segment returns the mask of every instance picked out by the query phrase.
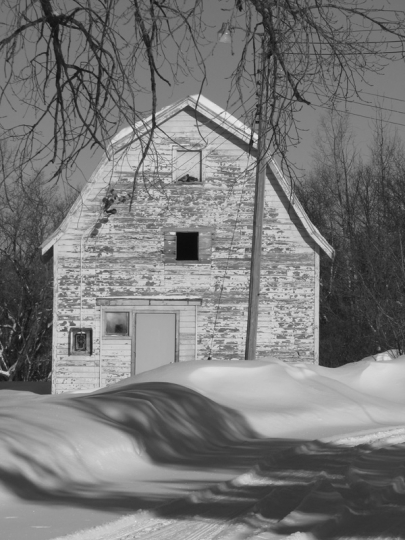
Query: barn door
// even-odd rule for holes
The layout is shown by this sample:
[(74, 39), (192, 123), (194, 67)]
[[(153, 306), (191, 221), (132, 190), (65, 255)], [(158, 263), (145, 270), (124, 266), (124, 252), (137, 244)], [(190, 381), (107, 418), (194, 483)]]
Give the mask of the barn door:
[(133, 372), (138, 374), (176, 361), (176, 313), (135, 313), (135, 354)]

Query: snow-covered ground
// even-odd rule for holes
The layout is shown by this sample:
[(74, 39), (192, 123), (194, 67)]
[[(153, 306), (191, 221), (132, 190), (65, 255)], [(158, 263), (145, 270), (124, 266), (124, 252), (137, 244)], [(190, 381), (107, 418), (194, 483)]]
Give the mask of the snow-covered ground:
[[(227, 540), (288, 538), (292, 540), (405, 538), (405, 356), (384, 362), (368, 359), (336, 369), (302, 364), (287, 364), (274, 360), (255, 362), (187, 362), (159, 368), (92, 393), (48, 396), (0, 391), (0, 540), (46, 540), (96, 525), (103, 527), (71, 536), (78, 540), (139, 538), (169, 540)], [(127, 514), (113, 525), (104, 524)]]

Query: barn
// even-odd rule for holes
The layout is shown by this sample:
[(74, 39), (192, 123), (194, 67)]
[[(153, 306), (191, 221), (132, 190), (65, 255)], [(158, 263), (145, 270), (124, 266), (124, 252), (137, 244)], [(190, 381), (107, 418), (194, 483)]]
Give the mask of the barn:
[[(108, 155), (104, 156), (61, 225), (41, 246), (43, 259), (53, 257), (54, 271), (53, 352), (52, 391), (56, 393), (109, 385), (129, 376), (173, 362), (201, 360), (244, 360), (252, 235), (255, 174), (255, 147), (251, 145), (251, 132), (243, 123), (202, 96), (190, 96), (157, 112), (153, 143), (134, 183), (134, 177), (152, 120), (145, 118), (136, 139), (130, 127), (123, 130), (111, 141)], [(332, 258), (333, 250), (309, 219), (274, 160), (269, 159), (267, 166), (257, 349), (257, 358), (275, 356), (287, 362), (318, 362), (319, 332), (319, 260), (321, 252)]]

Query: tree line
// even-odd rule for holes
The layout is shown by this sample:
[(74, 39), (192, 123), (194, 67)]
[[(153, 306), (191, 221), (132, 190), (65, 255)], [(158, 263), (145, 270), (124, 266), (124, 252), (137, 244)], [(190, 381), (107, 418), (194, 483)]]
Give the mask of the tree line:
[[(15, 175), (7, 182), (0, 183), (0, 380), (7, 381), (17, 380), (34, 381), (47, 380), (51, 370), (52, 340), (53, 270), (51, 261), (44, 263), (41, 259), (39, 247), (44, 240), (61, 222), (72, 201), (73, 196), (59, 193), (56, 187), (51, 187), (40, 174), (33, 174), (27, 181), (21, 176)], [(13, 157), (3, 150), (2, 168), (12, 165)]]
[(337, 251), (334, 261), (321, 259), (320, 349), (321, 365), (336, 367), (385, 350), (394, 349), (402, 353), (405, 347), (405, 157), (402, 141), (396, 134), (391, 135), (381, 117), (375, 122), (369, 158), (363, 160), (356, 149), (355, 139), (347, 116), (331, 112), (328, 116), (324, 117), (319, 127), (313, 163), (310, 171), (298, 188), (298, 195), (312, 221)]

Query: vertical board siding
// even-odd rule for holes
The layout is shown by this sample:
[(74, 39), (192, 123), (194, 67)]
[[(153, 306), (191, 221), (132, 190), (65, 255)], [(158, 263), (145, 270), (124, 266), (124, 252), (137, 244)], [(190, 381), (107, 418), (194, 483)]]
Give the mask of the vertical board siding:
[[(86, 198), (55, 247), (55, 290), (53, 391), (58, 392), (99, 386), (99, 356), (102, 360), (102, 385), (111, 384), (131, 374), (131, 339), (115, 350), (116, 340), (102, 340), (100, 353), (100, 307), (96, 305), (97, 299), (110, 297), (197, 296), (203, 298), (203, 305), (198, 307), (198, 330), (195, 340), (195, 306), (172, 307), (180, 310), (179, 361), (194, 360), (197, 340), (198, 359), (244, 359), (253, 216), (254, 173), (245, 174), (253, 159), (239, 139), (198, 115), (193, 111), (185, 109), (165, 122), (155, 138), (154, 151), (145, 161), (142, 178), (138, 181), (131, 211), (128, 202), (115, 204), (116, 213), (98, 227), (97, 234), (92, 236), (93, 227), (103, 216), (102, 199), (112, 186), (119, 193), (132, 193), (133, 175), (140, 153), (136, 144), (115, 157), (114, 164), (104, 161), (86, 187)], [(273, 175), (269, 172), (266, 190), (258, 345), (258, 357), (276, 356), (288, 361), (317, 361), (317, 352), (315, 331), (317, 313), (315, 247)], [(203, 181), (201, 185), (180, 185), (174, 182), (173, 158), (176, 145), (203, 150)], [(80, 293), (82, 289), (82, 326), (93, 328), (93, 355), (89, 357), (67, 356), (69, 328), (80, 326)], [(175, 261), (175, 230), (200, 230), (200, 261), (180, 262)], [(83, 247), (80, 263), (80, 242)]]

